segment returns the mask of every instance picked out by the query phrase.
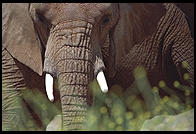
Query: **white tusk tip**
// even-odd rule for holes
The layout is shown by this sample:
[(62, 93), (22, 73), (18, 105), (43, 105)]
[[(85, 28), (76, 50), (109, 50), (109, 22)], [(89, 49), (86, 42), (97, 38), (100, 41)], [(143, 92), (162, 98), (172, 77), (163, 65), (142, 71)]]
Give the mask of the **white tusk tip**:
[(104, 93), (107, 93), (108, 91), (108, 89), (102, 89), (103, 94)]
[(107, 84), (103, 71), (102, 70), (98, 73), (97, 78), (97, 80), (100, 87), (103, 93), (107, 93), (108, 92), (108, 88)]
[(48, 97), (48, 98), (52, 103), (54, 101), (54, 97)]
[(46, 74), (45, 79), (46, 92), (49, 100), (52, 102), (54, 101), (53, 90), (53, 78), (50, 74)]

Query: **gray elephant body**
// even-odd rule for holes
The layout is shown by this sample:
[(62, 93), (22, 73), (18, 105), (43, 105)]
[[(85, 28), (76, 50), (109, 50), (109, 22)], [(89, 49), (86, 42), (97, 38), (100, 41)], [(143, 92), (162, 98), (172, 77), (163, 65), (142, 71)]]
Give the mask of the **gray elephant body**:
[[(34, 119), (32, 116), (32, 114), (28, 114), (29, 110), (27, 105), (29, 104), (23, 99), (23, 94), (21, 94), (27, 90), (36, 89), (40, 89), (40, 90), (44, 95), (44, 88), (43, 81), (44, 79), (37, 74), (35, 73), (29, 68), (15, 59), (10, 54), (7, 50), (7, 49), (2, 47), (2, 124), (3, 130), (28, 130), (28, 128), (25, 123), (26, 123), (25, 117), (26, 119), (31, 119), (32, 122)], [(36, 122), (39, 124), (38, 127), (40, 122)]]
[[(21, 73), (15, 63), (13, 59), (9, 54), (3, 47), (2, 49), (2, 84), (3, 82), (2, 89), (2, 118), (3, 130), (17, 130), (17, 126), (15, 123), (15, 122), (20, 123), (20, 118), (17, 116), (21, 114), (18, 112), (22, 111), (22, 107), (19, 101), (21, 94), (19, 90), (23, 90), (23, 86), (24, 88), (25, 86), (24, 80)], [(8, 80), (11, 79), (13, 80)], [(19, 73), (16, 73), (17, 72)], [(4, 85), (5, 84), (7, 85)]]
[[(114, 84), (118, 84), (126, 88), (134, 81), (133, 72), (134, 68), (140, 65), (144, 66), (147, 70), (147, 74), (152, 86), (155, 86), (161, 80), (165, 80), (171, 87), (174, 80), (178, 80), (183, 83), (182, 75), (186, 72), (188, 72), (190, 77), (190, 83), (184, 83), (193, 87), (194, 71), (193, 41), (184, 13), (173, 4), (163, 4), (159, 3), (153, 4), (147, 4), (129, 3), (131, 4), (85, 3), (80, 4), (76, 3), (37, 4), (3, 4), (3, 43), (2, 54), (7, 53), (2, 56), (3, 76), (3, 83), (8, 79), (12, 79), (8, 82), (12, 90), (16, 90), (14, 83), (13, 78), (8, 78), (9, 73), (15, 72), (19, 72), (23, 70), (16, 65), (12, 66), (14, 62), (14, 58), (34, 71), (38, 75), (42, 75), (43, 71), (50, 74), (58, 79), (58, 87), (60, 91), (60, 97), (62, 109), (63, 125), (64, 129), (76, 130), (81, 128), (87, 112), (87, 105), (92, 105), (93, 103), (91, 90), (89, 88), (89, 83), (96, 77), (100, 70), (104, 70), (108, 82), (110, 87)], [(188, 62), (188, 71), (180, 67), (183, 61)], [(39, 81), (41, 86), (36, 88), (44, 88), (44, 78), (40, 77)], [(23, 81), (29, 77), (24, 78), (24, 73), (19, 73), (17, 77)], [(8, 67), (8, 60), (5, 55), (9, 55), (12, 61)], [(28, 81), (17, 84), (21, 87), (26, 87), (22, 84), (32, 83)], [(3, 106), (6, 102), (6, 98), (3, 98)], [(15, 93), (19, 94), (20, 90)]]
[[(116, 74), (116, 78), (113, 78), (112, 83), (117, 83), (121, 84), (125, 89), (132, 83), (134, 78), (133, 71), (137, 66), (142, 65), (144, 66), (147, 72), (148, 78), (152, 86), (158, 86), (159, 81), (163, 80), (167, 83), (169, 87), (175, 88), (172, 83), (177, 80), (181, 82), (182, 84), (191, 86), (193, 88), (194, 82), (193, 84), (194, 78), (194, 58), (193, 53), (194, 55), (193, 39), (191, 38), (189, 28), (186, 21), (185, 16), (175, 5), (166, 4), (167, 10), (166, 14), (162, 17), (160, 21), (157, 25), (156, 31), (150, 36), (143, 41), (139, 43), (135, 44), (135, 46), (130, 50), (129, 50), (125, 56), (121, 58), (120, 64), (116, 66), (117, 70), (118, 70), (118, 74)], [(188, 72), (190, 76), (190, 83), (184, 82), (183, 75)], [(188, 70), (182, 68), (182, 64), (185, 60), (188, 64)]]
[[(3, 131), (24, 130), (29, 130), (29, 126), (26, 125), (28, 121), (36, 122), (39, 128), (43, 127), (41, 122), (39, 118), (32, 109), (32, 108), (24, 98), (23, 93), (29, 90), (33, 91), (37, 89), (43, 94), (45, 94), (44, 76), (41, 76), (33, 70), (40, 70), (36, 66), (41, 57), (38, 56), (41, 55), (41, 51), (38, 45), (31, 46), (31, 42), (35, 42), (30, 38), (35, 36), (35, 31), (31, 31), (26, 27), (33, 27), (32, 22), (27, 19), (27, 21), (23, 21), (26, 16), (26, 13), (28, 8), (28, 4), (5, 4), (4, 2), (3, 6), (2, 21), (3, 19), (2, 36), (3, 39), (2, 44), (2, 127)], [(59, 99), (59, 96), (55, 89), (56, 99)]]

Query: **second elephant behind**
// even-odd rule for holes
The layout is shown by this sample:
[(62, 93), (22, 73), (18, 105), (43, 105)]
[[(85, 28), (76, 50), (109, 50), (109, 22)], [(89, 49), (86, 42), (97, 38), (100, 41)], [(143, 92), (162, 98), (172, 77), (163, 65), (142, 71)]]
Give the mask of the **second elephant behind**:
[[(75, 130), (81, 129), (83, 121), (85, 120), (87, 112), (87, 105), (93, 105), (93, 99), (92, 92), (89, 87), (90, 82), (101, 72), (104, 71), (109, 88), (114, 84), (119, 84), (125, 89), (134, 81), (133, 72), (134, 68), (140, 65), (145, 67), (151, 86), (156, 86), (160, 80), (164, 80), (169, 87), (173, 88), (173, 83), (176, 79), (181, 83), (193, 87), (194, 75), (194, 51), (193, 40), (185, 15), (176, 5), (171, 3), (167, 4), (159, 3), (51, 3), (47, 4), (35, 3), (31, 4), (26, 4), (22, 9), (20, 4), (10, 4), (6, 10), (3, 20), (3, 47), (7, 49), (10, 54), (20, 62), (28, 66), (37, 73), (41, 75), (45, 72), (51, 79), (51, 76), (57, 78), (62, 110), (63, 125), (64, 129)], [(52, 86), (46, 89), (49, 97), (52, 101)], [(184, 73), (188, 73), (190, 79), (187, 83), (183, 78)], [(23, 35), (24, 39), (17, 38), (18, 34)], [(181, 66), (185, 61), (187, 69), (185, 69)], [(23, 12), (25, 16), (20, 16), (19, 12)], [(11, 25), (16, 22), (19, 26)], [(24, 23), (31, 25), (20, 25)], [(184, 94), (179, 91), (179, 94), (184, 95)], [(160, 91), (165, 95), (164, 91)]]

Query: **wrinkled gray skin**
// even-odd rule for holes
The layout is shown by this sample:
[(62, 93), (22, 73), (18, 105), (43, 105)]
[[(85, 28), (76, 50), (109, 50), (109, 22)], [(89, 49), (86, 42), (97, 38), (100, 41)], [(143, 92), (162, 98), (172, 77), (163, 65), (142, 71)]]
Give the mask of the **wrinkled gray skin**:
[[(176, 79), (183, 83), (183, 73), (180, 63), (185, 60), (188, 64), (188, 72), (190, 76), (190, 81), (189, 85), (193, 87), (193, 63), (194, 59), (193, 52), (193, 40), (187, 22), (183, 13), (173, 4), (144, 4), (132, 3), (128, 4), (104, 3), (61, 3), (37, 4), (3, 4), (3, 45), (2, 50), (3, 64), (3, 81), (9, 81), (6, 83), (17, 83), (20, 87), (24, 87), (23, 82), (15, 81), (11, 76), (4, 76), (15, 71), (20, 69), (16, 65), (12, 66), (14, 64), (13, 57), (37, 73), (41, 75), (45, 72), (49, 73), (58, 80), (58, 87), (60, 91), (60, 95), (63, 119), (63, 128), (71, 130), (76, 130), (81, 129), (82, 123), (85, 119), (87, 111), (87, 105), (93, 105), (93, 100), (89, 84), (96, 76), (100, 69), (105, 69), (106, 78), (110, 86), (117, 83), (126, 89), (134, 80), (132, 72), (137, 65), (143, 65), (146, 69), (152, 86), (156, 85), (161, 80), (168, 82), (172, 82)], [(13, 61), (6, 65), (8, 61), (4, 53)], [(17, 71), (18, 78), (23, 79), (21, 74)], [(14, 96), (18, 97), (19, 90)], [(2, 102), (6, 104), (6, 97)], [(13, 90), (14, 86), (9, 87)], [(18, 116), (16, 112), (14, 117)]]

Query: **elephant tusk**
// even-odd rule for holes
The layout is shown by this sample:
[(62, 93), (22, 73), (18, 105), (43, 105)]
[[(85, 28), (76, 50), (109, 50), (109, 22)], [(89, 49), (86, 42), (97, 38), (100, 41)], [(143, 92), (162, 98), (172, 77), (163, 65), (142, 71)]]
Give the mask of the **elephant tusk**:
[(107, 84), (103, 71), (102, 70), (98, 73), (97, 78), (97, 80), (100, 87), (103, 93), (104, 91), (104, 93), (108, 92), (108, 88)]
[(48, 97), (51, 102), (53, 102), (54, 98), (53, 93), (53, 78), (50, 74), (46, 74), (45, 77), (45, 82), (46, 92)]

